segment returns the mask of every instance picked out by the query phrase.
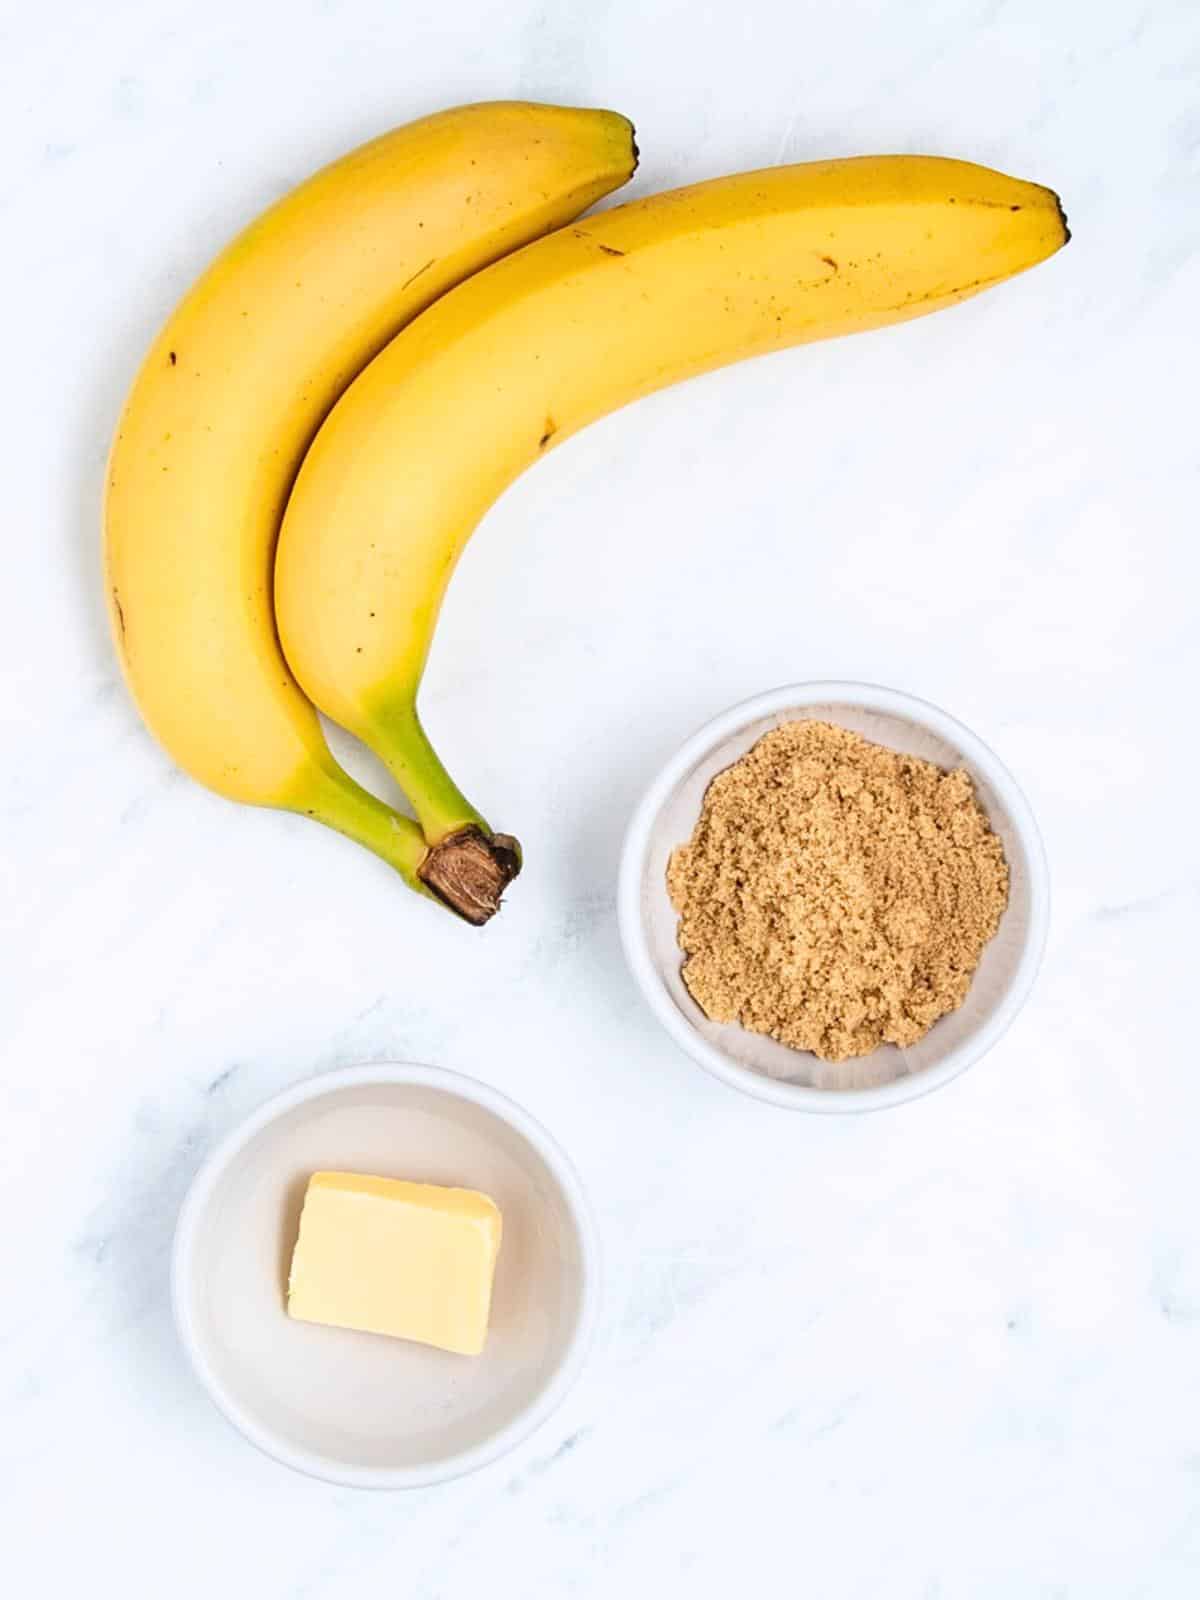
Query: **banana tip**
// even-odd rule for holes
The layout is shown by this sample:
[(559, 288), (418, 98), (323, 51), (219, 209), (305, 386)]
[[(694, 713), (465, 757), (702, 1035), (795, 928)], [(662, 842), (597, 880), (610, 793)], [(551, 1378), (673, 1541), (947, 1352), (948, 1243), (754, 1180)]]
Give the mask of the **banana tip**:
[(1063, 234), (1063, 246), (1070, 241), (1072, 236), (1066, 211), (1061, 198), (1056, 191), (1050, 190), (1049, 192), (1055, 204)]

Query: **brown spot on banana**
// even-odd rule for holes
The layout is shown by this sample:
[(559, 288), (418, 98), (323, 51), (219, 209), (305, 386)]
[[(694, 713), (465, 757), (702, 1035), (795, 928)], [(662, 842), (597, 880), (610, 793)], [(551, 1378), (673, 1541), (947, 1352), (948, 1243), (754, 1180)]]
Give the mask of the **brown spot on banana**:
[(436, 258), (432, 258), (421, 267), (402, 283), (401, 290), (406, 289), (432, 267), (436, 262)]
[(625, 257), (628, 252), (595, 239), (587, 230), (577, 227), (573, 230), (577, 238), (585, 239), (596, 244), (597, 248), (604, 254), (615, 257)]

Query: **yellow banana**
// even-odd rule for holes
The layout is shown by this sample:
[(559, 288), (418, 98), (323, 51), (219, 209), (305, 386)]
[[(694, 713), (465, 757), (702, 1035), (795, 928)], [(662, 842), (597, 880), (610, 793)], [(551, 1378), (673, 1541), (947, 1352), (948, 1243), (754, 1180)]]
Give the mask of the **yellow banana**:
[[(966, 163), (932, 158), (884, 157), (827, 162), (733, 176), (622, 205), (536, 242), (459, 286), (387, 346), (350, 387), (315, 438), (289, 501), (276, 560), (276, 608), (283, 648), (301, 684), (317, 705), (375, 749), (407, 791), (431, 845), (480, 842), (481, 820), (445, 772), (417, 720), (416, 695), (445, 587), (462, 548), (485, 511), (516, 475), (576, 429), (640, 395), (744, 356), (901, 321), (961, 300), (1052, 255), (1068, 238), (1061, 206), (1051, 191)], [(485, 876), (475, 892), (487, 903), (486, 863), (475, 862)]]
[(128, 397), (110, 459), (105, 506), (106, 590), (117, 648), (139, 709), (158, 740), (188, 773), (226, 797), (311, 815), (371, 848), (419, 888), (427, 846), (418, 828), (362, 789), (336, 764), (279, 648), (272, 608), (272, 560), (288, 490), (315, 429), (352, 377), (413, 316), (470, 273), (571, 218), (628, 179), (637, 161), (629, 122), (615, 113), (497, 102), (460, 108), (396, 129), (316, 174), (247, 228), (199, 279), (154, 343)]

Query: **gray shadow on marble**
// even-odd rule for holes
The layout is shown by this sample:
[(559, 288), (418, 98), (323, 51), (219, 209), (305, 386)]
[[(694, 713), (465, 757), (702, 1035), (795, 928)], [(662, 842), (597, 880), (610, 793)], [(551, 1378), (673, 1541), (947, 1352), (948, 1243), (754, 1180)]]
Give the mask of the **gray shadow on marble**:
[(115, 1169), (106, 1199), (92, 1216), (89, 1229), (73, 1242), (73, 1252), (83, 1267), (98, 1267), (100, 1284), (108, 1302), (108, 1320), (104, 1337), (151, 1408), (166, 1384), (187, 1383), (189, 1373), (175, 1331), (170, 1292), (171, 1251), (178, 1213), (190, 1184), (221, 1131), (206, 1117), (196, 1119), (176, 1134), (164, 1151), (153, 1119), (143, 1114), (134, 1123), (127, 1160)]
[(178, 295), (174, 277), (164, 267), (131, 285), (131, 298), (137, 297), (122, 320), (108, 329), (108, 337), (95, 341), (92, 368), (76, 375), (76, 410), (70, 424), (74, 445), (65, 467), (71, 479), (68, 503), (75, 559), (68, 564), (77, 585), (77, 608), (99, 668), (113, 684), (121, 677), (111, 637), (104, 593), (102, 528), (103, 500), (109, 453), (126, 397), (149, 346)]

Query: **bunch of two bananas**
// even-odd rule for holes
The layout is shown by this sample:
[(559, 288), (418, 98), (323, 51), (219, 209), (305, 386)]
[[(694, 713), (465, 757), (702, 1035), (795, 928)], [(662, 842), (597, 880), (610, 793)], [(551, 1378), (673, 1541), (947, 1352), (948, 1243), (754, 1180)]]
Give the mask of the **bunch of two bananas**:
[[(115, 642), (143, 718), (169, 753), (200, 782), (231, 799), (308, 814), (373, 850), (414, 886), (477, 925), (489, 919), (521, 861), (515, 840), (493, 832), (446, 771), (417, 718), (416, 696), (445, 589), (459, 554), (493, 500), (534, 460), (588, 422), (663, 385), (760, 352), (887, 325), (953, 304), (1049, 257), (1069, 236), (1053, 192), (965, 162), (913, 156), (861, 158), (753, 171), (646, 198), (576, 221), (593, 203), (629, 180), (637, 160), (631, 124), (618, 114), (511, 102), (462, 107), (395, 130), (319, 172), (250, 225), (195, 284), (152, 346), (125, 406), (109, 465), (105, 513), (106, 578)], [(388, 808), (340, 769), (323, 738), (314, 705), (377, 751), (410, 799), (417, 822)]]

